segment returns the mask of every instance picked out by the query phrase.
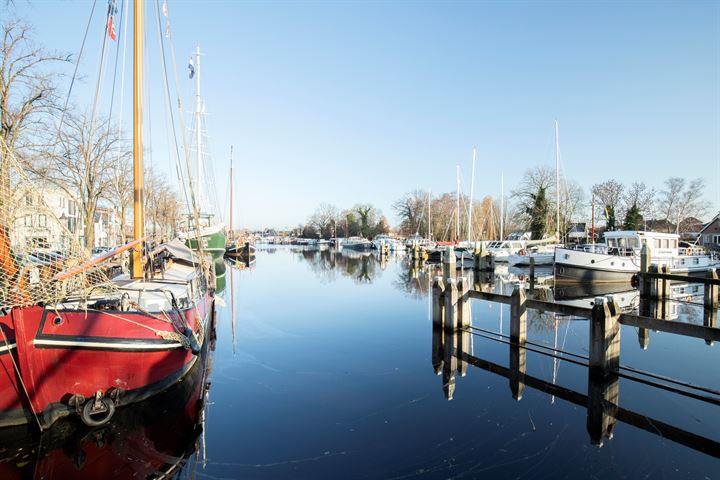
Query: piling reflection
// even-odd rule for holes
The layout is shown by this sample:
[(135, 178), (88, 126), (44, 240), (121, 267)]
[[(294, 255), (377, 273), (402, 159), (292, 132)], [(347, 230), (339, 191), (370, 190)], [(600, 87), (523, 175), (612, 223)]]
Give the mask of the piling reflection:
[(469, 327), (450, 332), (433, 322), (432, 335), (432, 355), (433, 369), (436, 374), (442, 374), (442, 387), (445, 397), (450, 401), (457, 393), (455, 374), (461, 371), (460, 365), (471, 366), (507, 378), (511, 397), (517, 401), (521, 401), (526, 387), (533, 389), (587, 409), (586, 424), (589, 442), (598, 447), (602, 447), (606, 441), (612, 440), (617, 423), (621, 422), (709, 455), (720, 458), (720, 442), (698, 435), (662, 421), (621, 407), (620, 390), (620, 382), (621, 376), (616, 373), (598, 374), (587, 368), (587, 391), (582, 393), (527, 374), (527, 352), (528, 348), (517, 343), (497, 340), (508, 345), (509, 359), (507, 367), (479, 357), (461, 346), (472, 345), (472, 334)]
[[(75, 417), (63, 418), (41, 434), (37, 433), (37, 427), (30, 425), (21, 427), (0, 429), (0, 479), (27, 478), (61, 478), (84, 479), (119, 478), (175, 478), (195, 467), (205, 457), (203, 436), (204, 418), (209, 387), (210, 351), (206, 348), (183, 380), (164, 392), (141, 403), (119, 408), (109, 423), (99, 427), (87, 427)], [(206, 344), (212, 348), (213, 338)]]

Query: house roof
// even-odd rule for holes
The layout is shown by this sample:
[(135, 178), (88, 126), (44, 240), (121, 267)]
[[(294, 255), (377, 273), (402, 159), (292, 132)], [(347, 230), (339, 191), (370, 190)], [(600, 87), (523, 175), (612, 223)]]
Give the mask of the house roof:
[(718, 212), (718, 214), (709, 222), (703, 226), (699, 233), (702, 234), (707, 228), (713, 224), (718, 220), (720, 216), (720, 212)]

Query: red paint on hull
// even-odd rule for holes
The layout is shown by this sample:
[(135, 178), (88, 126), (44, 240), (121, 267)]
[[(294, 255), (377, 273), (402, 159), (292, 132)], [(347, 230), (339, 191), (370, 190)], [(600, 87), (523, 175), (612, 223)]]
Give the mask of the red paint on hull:
[(47, 310), (41, 307), (31, 307), (14, 310), (0, 321), (15, 333), (17, 362), (28, 393), (21, 391), (12, 375), (13, 367), (8, 355), (0, 355), (0, 413), (9, 418), (12, 409), (27, 403), (39, 417), (44, 426), (52, 424), (56, 419), (69, 413), (68, 401), (73, 395), (92, 396), (99, 390), (105, 394), (112, 389), (120, 389), (118, 403), (123, 404), (141, 400), (166, 388), (179, 379), (189, 370), (197, 356), (174, 340), (166, 340), (157, 335), (156, 331), (172, 332), (174, 327), (167, 321), (173, 317), (176, 324), (185, 324), (195, 332), (205, 337), (213, 298), (206, 296), (198, 306), (181, 311), (185, 321), (180, 322), (176, 313), (147, 315), (138, 313), (72, 310), (68, 311)]

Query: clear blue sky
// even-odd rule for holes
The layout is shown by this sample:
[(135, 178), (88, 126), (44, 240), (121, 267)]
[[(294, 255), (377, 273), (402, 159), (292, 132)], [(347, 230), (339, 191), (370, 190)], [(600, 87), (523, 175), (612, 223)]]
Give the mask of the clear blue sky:
[[(627, 183), (641, 179), (658, 188), (667, 176), (706, 177), (706, 195), (716, 212), (720, 205), (720, 2), (478, 2), (304, 2), (168, 1), (186, 106), (191, 106), (192, 82), (186, 79), (187, 58), (197, 42), (203, 50), (203, 80), (219, 201), (226, 200), (229, 144), (236, 146), (236, 192), (241, 202), (236, 222), (248, 227), (293, 226), (306, 219), (321, 201), (344, 207), (371, 201), (395, 222), (390, 205), (404, 192), (418, 188), (441, 192), (455, 190), (455, 164), (462, 164), (465, 190), (469, 190), (471, 147), (478, 146), (477, 197), (500, 194), (500, 171), (504, 171), (507, 192), (525, 168), (554, 161), (553, 119), (559, 119), (563, 168), (567, 176), (586, 186), (612, 177)], [(77, 54), (90, 10), (91, 1), (32, 2), (15, 1), (14, 11), (37, 27), (39, 42)], [(153, 160), (164, 169), (166, 145), (162, 98), (157, 80), (157, 41), (153, 31), (149, 43)], [(80, 70), (87, 80), (78, 86), (77, 102), (88, 102), (96, 71), (103, 19), (98, 14)]]

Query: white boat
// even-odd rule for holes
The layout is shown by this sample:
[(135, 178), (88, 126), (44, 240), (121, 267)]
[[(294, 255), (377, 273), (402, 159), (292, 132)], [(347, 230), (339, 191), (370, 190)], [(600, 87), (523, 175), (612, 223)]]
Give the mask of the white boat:
[(342, 249), (359, 250), (368, 250), (372, 248), (372, 243), (368, 240), (364, 238), (355, 236), (354, 237), (350, 237), (344, 240), (342, 244)]
[(405, 244), (399, 239), (390, 236), (386, 234), (377, 234), (371, 243), (373, 248), (378, 249), (386, 245), (388, 246), (391, 251), (405, 250)]
[(638, 231), (614, 231), (605, 233), (606, 244), (585, 245), (574, 248), (555, 248), (555, 274), (558, 282), (630, 282), (632, 277), (640, 271), (640, 252), (643, 244), (647, 243), (651, 250), (651, 264), (661, 266), (669, 266), (672, 273), (687, 274), (703, 272), (712, 266), (720, 266), (711, 256), (696, 248), (682, 248), (678, 246), (679, 236), (674, 234)]
[(405, 242), (405, 248), (411, 248), (415, 244), (422, 248), (428, 249), (436, 247), (436, 243), (426, 238), (419, 234), (413, 234), (408, 237)]
[(509, 265), (514, 266), (529, 266), (531, 263), (531, 259), (534, 260), (534, 265), (552, 265), (554, 262), (554, 252), (557, 245), (547, 245), (543, 246), (531, 247), (526, 250), (520, 250), (518, 253), (509, 255), (508, 260)]
[(491, 241), (483, 242), (483, 251), (486, 251), (492, 254), (496, 262), (508, 262), (510, 255), (518, 254), (521, 250), (525, 250), (527, 241), (522, 240), (506, 240), (502, 241)]

